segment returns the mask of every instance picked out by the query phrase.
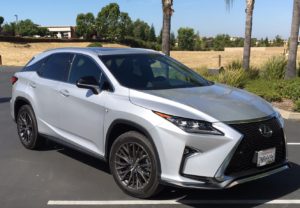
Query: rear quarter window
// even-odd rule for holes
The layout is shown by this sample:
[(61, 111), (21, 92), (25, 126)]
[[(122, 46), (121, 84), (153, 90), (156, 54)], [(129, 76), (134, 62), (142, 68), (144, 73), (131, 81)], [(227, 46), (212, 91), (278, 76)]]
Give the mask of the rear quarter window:
[(38, 72), (41, 68), (46, 60), (46, 58), (40, 60), (32, 64), (30, 63), (34, 62), (35, 58), (32, 58), (21, 71), (24, 72), (28, 71), (29, 72)]
[(39, 75), (44, 78), (53, 80), (57, 81), (61, 81), (65, 82), (69, 79), (68, 78), (70, 67), (71, 62), (74, 55), (70, 53), (57, 53), (50, 55), (46, 62), (43, 65), (40, 71), (39, 70)]

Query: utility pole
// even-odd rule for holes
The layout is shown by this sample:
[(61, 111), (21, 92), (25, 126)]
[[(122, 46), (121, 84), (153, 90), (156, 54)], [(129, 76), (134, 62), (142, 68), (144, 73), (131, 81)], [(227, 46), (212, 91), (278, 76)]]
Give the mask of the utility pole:
[(14, 15), (16, 19), (15, 24), (15, 36), (18, 36), (18, 15), (16, 14)]

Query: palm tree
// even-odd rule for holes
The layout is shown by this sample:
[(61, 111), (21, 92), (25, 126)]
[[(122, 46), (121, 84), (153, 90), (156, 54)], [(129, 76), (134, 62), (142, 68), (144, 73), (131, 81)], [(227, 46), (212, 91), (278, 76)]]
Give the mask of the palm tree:
[(162, 52), (166, 54), (166, 55), (170, 55), (170, 40), (171, 22), (171, 17), (174, 11), (173, 8), (173, 0), (162, 0), (163, 18), (162, 38)]
[(300, 20), (300, 0), (294, 0), (293, 13), (291, 30), (290, 41), (289, 52), (287, 68), (285, 76), (285, 79), (290, 79), (296, 77), (296, 61), (297, 57), (298, 41), (299, 34)]
[[(251, 45), (252, 29), (253, 12), (254, 8), (255, 0), (246, 0), (246, 17), (245, 34), (244, 43), (243, 62), (243, 67), (245, 70), (249, 70), (250, 66)], [(225, 0), (228, 7), (232, 6), (233, 0)]]

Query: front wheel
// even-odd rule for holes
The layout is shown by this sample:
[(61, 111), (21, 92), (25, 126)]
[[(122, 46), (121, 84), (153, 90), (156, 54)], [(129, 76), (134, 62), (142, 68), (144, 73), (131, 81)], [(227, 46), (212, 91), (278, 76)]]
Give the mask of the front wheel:
[(148, 198), (153, 196), (158, 193), (161, 189), (161, 185), (159, 183), (159, 170), (158, 159), (155, 154), (153, 146), (145, 136), (139, 133), (134, 131), (130, 131), (123, 134), (118, 137), (113, 144), (111, 150), (109, 159), (110, 169), (116, 182), (123, 191), (129, 195), (139, 198)]

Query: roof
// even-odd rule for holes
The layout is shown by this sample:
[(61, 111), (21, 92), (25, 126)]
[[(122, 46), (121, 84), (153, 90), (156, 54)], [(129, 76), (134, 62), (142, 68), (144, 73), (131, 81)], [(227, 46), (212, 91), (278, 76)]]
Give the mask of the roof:
[(87, 48), (81, 47), (83, 48), (76, 47), (74, 47), (69, 48), (60, 48), (48, 50), (50, 52), (79, 52), (92, 53), (98, 55), (113, 55), (132, 54), (151, 53), (159, 53), (155, 51), (154, 50), (138, 48), (114, 48), (96, 47), (85, 47)]

